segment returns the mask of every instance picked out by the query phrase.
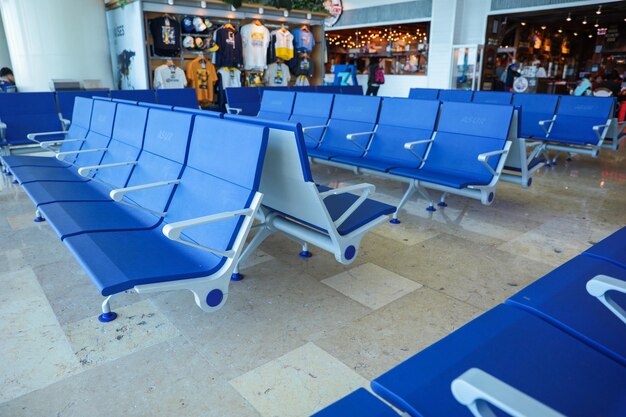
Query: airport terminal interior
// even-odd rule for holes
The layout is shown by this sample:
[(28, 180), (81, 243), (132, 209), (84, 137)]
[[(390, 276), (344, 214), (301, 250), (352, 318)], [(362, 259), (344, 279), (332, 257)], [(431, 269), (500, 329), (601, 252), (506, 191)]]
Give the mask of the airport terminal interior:
[(172, 416), (209, 417), (489, 417), (626, 416), (626, 22), (625, 1), (539, 0), (287, 0), (242, 2), (227, 0), (0, 0), (0, 417)]

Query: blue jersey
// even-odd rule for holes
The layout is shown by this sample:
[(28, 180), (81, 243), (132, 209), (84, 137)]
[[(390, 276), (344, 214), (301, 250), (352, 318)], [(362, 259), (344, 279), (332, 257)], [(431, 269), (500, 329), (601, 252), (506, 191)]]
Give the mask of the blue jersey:
[(292, 33), (294, 37), (294, 45), (297, 52), (312, 52), (315, 43), (313, 35), (309, 30), (305, 30), (298, 28), (294, 30), (293, 29)]
[(6, 93), (13, 93), (17, 91), (16, 86), (15, 84), (5, 80), (0, 79), (0, 91)]

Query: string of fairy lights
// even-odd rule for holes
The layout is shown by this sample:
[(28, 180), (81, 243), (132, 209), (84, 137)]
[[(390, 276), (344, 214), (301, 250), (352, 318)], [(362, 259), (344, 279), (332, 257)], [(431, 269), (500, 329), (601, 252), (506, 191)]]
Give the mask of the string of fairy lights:
[(403, 45), (416, 43), (421, 44), (428, 43), (428, 37), (425, 31), (419, 28), (412, 29), (392, 28), (385, 28), (377, 29), (375, 28), (367, 30), (363, 29), (350, 33), (341, 34), (339, 33), (326, 32), (326, 39), (329, 46), (333, 46), (342, 47), (348, 49), (361, 48), (374, 43), (386, 43), (384, 44), (398, 43)]

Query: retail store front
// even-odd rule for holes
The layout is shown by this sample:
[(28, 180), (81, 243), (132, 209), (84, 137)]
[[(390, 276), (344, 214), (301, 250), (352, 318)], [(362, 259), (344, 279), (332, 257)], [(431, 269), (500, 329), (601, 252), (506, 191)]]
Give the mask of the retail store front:
[(504, 84), (507, 65), (515, 61), (521, 65), (517, 70), (522, 75), (515, 80), (513, 90), (519, 92), (569, 94), (584, 76), (589, 76), (595, 88), (602, 83), (604, 79), (616, 73), (622, 76), (626, 70), (626, 1), (599, 5), (501, 15), (493, 15), (488, 17), (486, 37), (481, 78), (481, 90), (502, 90), (506, 88)]

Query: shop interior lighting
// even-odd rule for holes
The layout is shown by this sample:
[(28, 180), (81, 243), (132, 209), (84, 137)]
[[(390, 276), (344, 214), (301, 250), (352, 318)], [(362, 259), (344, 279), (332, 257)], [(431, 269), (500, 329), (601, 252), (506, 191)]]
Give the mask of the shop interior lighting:
[(563, 32), (562, 28), (559, 28), (558, 31), (558, 33), (562, 33)]
[(524, 26), (526, 25), (526, 22), (521, 22), (521, 25)]
[(578, 36), (578, 33), (576, 32), (574, 32), (574, 36)]
[(260, 14), (264, 14), (264, 10), (261, 6), (258, 10), (259, 15)]
[(587, 21), (586, 16), (585, 16), (582, 22), (583, 25), (586, 25), (587, 23)]
[(200, 2), (201, 8), (205, 9), (207, 6), (207, 5), (206, 1), (202, 1)]
[(596, 12), (597, 15), (600, 15), (602, 13), (601, 8), (603, 6), (599, 5), (598, 10)]
[(544, 25), (540, 27), (542, 28), (540, 29), (545, 30), (546, 28), (546, 26)]
[(310, 20), (312, 19), (312, 15), (311, 13), (307, 13), (306, 17), (309, 21)]
[(568, 15), (566, 19), (567, 22), (570, 22), (572, 20), (571, 15), (571, 13), (568, 13)]
[(236, 11), (236, 9), (232, 4), (231, 6), (231, 11), (234, 12)]
[(594, 36), (591, 34), (589, 34), (588, 37), (591, 38)]
[(597, 19), (596, 22), (594, 25), (594, 27), (598, 28), (599, 27), (599, 23)]
[(174, 5), (174, 0), (168, 0), (168, 4), (170, 5)]
[(289, 15), (289, 13), (286, 9), (283, 13), (283, 14), (286, 19)]

